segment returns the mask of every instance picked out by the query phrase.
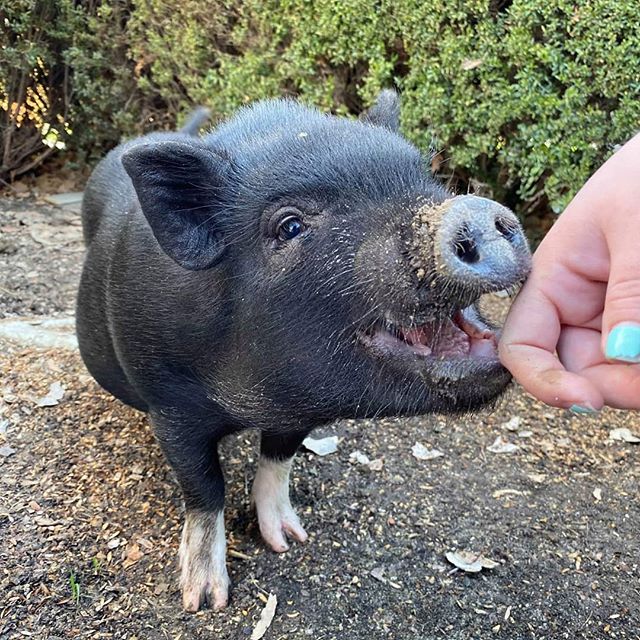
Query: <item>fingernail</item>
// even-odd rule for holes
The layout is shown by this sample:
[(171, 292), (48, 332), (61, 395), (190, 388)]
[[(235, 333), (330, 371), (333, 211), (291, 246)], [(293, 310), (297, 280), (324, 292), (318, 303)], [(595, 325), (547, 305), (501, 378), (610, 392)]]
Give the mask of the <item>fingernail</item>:
[(588, 404), (581, 405), (573, 404), (569, 409), (572, 413), (581, 415), (588, 414), (595, 414), (599, 411)]
[(640, 363), (640, 325), (636, 323), (621, 323), (614, 327), (609, 334), (606, 343), (605, 354), (608, 359), (632, 363)]

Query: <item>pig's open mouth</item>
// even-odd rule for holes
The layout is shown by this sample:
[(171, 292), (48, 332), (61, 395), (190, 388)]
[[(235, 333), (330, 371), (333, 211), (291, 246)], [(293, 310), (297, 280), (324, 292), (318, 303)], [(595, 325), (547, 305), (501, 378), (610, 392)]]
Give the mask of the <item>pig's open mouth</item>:
[(416, 356), (430, 360), (479, 361), (489, 362), (498, 360), (496, 330), (485, 323), (480, 317), (474, 305), (454, 312), (451, 317), (444, 320), (406, 326), (388, 319), (378, 321), (359, 334), (360, 340), (369, 348), (382, 355), (402, 356)]

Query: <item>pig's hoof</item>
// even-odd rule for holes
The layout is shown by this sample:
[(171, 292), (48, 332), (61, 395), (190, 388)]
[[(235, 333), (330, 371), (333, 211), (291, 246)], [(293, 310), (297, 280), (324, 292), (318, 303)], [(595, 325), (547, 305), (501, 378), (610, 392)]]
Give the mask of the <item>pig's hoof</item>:
[(261, 534), (265, 542), (275, 551), (279, 553), (286, 552), (289, 548), (287, 541), (287, 536), (299, 542), (304, 543), (308, 539), (308, 535), (302, 526), (298, 517), (290, 504), (288, 505), (278, 505), (276, 509), (271, 508), (261, 509), (257, 504), (258, 518)]
[(291, 505), (289, 497), (289, 476), (292, 459), (279, 461), (261, 457), (252, 490), (252, 501), (256, 508), (261, 534), (266, 543), (275, 551), (281, 553), (289, 549), (286, 536), (304, 543), (308, 537)]
[(182, 593), (183, 607), (187, 612), (196, 613), (203, 604), (208, 604), (212, 610), (217, 611), (225, 608), (228, 603), (228, 595), (229, 583), (228, 578), (222, 581), (208, 580), (203, 576), (189, 576), (183, 579)]
[(225, 562), (226, 546), (223, 512), (214, 513), (187, 511), (179, 552), (183, 606), (187, 612), (197, 612), (203, 604), (207, 604), (215, 611), (225, 608), (228, 602), (229, 580)]

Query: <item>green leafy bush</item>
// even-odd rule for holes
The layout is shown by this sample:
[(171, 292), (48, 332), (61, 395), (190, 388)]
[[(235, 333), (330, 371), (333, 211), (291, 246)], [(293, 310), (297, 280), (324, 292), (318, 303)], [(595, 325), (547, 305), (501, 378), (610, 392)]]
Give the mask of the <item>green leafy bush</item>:
[(0, 9), (0, 131), (2, 135), (2, 145), (0, 161), (0, 178), (29, 170), (36, 166), (63, 144), (62, 140), (65, 136), (65, 122), (69, 104), (66, 95), (69, 89), (68, 78), (64, 68), (46, 63), (52, 54), (61, 50), (64, 37), (57, 25), (57, 8), (47, 3), (38, 4), (25, 0), (17, 0)]
[(130, 10), (130, 1), (102, 3), (98, 0), (90, 0), (80, 3), (73, 0), (11, 0), (0, 5), (0, 132), (2, 151), (0, 159), (0, 180), (11, 179), (36, 167), (57, 150), (70, 149), (78, 153), (80, 159), (100, 153), (117, 142), (122, 130), (129, 133), (140, 129), (140, 96), (130, 63), (126, 26)]
[(559, 212), (592, 172), (637, 129), (640, 118), (640, 32), (636, 0), (448, 0), (379, 0), (374, 3), (363, 0), (185, 0), (177, 4), (160, 0), (141, 0), (133, 2), (105, 2), (92, 9), (81, 3), (85, 27), (63, 58), (72, 71), (74, 96), (70, 144), (83, 151), (101, 149), (116, 142), (117, 132), (130, 136), (149, 126), (172, 126), (194, 104), (208, 104), (218, 118), (257, 98), (293, 95), (335, 112), (355, 114), (370, 103), (381, 87), (396, 86), (403, 95), (402, 123), (405, 134), (425, 150), (432, 148), (440, 152), (433, 162), (440, 172), (458, 181), (458, 189), (477, 188), (511, 205), (536, 224), (551, 211)]

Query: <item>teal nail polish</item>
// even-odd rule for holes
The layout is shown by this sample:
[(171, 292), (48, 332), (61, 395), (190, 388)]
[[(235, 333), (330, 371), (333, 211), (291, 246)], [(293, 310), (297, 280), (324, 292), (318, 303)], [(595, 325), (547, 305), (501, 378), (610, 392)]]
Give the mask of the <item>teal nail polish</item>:
[(635, 323), (621, 323), (614, 327), (609, 334), (606, 343), (605, 354), (608, 359), (632, 363), (640, 363), (640, 325)]
[(587, 405), (581, 405), (573, 404), (569, 409), (572, 413), (581, 415), (598, 413), (598, 411), (592, 407)]

